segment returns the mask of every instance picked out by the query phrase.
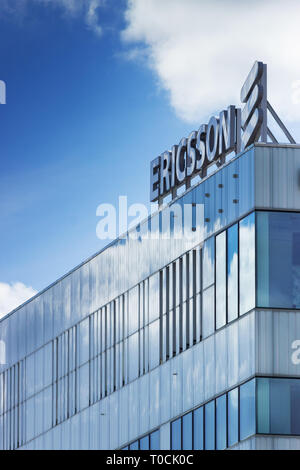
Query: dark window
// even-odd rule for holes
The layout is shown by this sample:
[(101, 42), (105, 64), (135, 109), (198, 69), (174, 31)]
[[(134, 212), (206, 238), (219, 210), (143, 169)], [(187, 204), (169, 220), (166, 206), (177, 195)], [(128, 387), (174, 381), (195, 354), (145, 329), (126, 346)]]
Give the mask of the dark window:
[(175, 421), (173, 421), (171, 426), (172, 426), (172, 450), (181, 450), (181, 445), (182, 447), (181, 440), (181, 418), (180, 418)]
[(193, 417), (192, 412), (183, 416), (182, 421), (182, 442), (183, 444), (182, 449), (185, 450), (192, 450), (193, 448)]

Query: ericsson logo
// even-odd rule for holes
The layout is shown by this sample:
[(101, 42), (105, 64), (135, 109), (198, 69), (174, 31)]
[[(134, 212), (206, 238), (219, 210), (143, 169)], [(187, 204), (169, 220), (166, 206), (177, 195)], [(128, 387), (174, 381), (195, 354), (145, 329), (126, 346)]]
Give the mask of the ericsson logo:
[(260, 62), (256, 62), (251, 70), (241, 91), (241, 102), (246, 103), (242, 111), (241, 120), (241, 124), (243, 132), (242, 141), (244, 149), (257, 140), (259, 139), (260, 133), (265, 133), (265, 129), (262, 128), (265, 121), (266, 103), (266, 65)]
[(178, 145), (174, 145), (171, 150), (167, 150), (151, 162), (150, 177), (150, 196), (151, 202), (157, 201), (161, 205), (165, 196), (171, 195), (173, 200), (177, 195), (177, 189), (183, 185), (188, 189), (191, 185), (192, 179), (196, 176), (203, 178), (207, 176), (207, 168), (214, 164), (219, 167), (225, 163), (227, 155), (233, 152), (237, 154), (246, 149), (252, 144), (259, 141), (267, 143), (269, 138), (272, 143), (279, 143), (268, 126), (268, 110), (291, 144), (296, 143), (270, 104), (267, 99), (267, 65), (260, 62), (255, 62), (241, 90), (241, 102), (245, 104), (242, 110), (232, 105), (226, 110), (221, 111), (218, 116), (213, 116), (209, 119), (208, 124), (202, 124), (197, 131), (192, 131), (187, 138), (182, 138)]

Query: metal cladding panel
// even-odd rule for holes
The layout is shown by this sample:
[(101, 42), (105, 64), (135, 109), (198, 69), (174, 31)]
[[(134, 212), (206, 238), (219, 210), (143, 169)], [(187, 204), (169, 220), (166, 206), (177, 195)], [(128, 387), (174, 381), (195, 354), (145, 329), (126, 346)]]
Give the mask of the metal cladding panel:
[(255, 437), (251, 437), (241, 442), (230, 448), (230, 450), (239, 450), (237, 451), (244, 450), (255, 450), (256, 448), (256, 442)]
[(256, 312), (256, 373), (264, 375), (300, 376), (300, 364), (294, 364), (292, 360), (292, 355), (294, 351), (291, 344), (296, 340), (300, 340), (300, 311), (294, 311), (258, 310)]
[(259, 145), (255, 147), (255, 206), (259, 208), (266, 208), (292, 210), (300, 210), (300, 150), (299, 146), (283, 146)]
[(269, 436), (261, 436), (257, 435), (240, 442), (236, 445), (231, 448), (231, 450), (300, 450), (300, 437), (291, 437)]

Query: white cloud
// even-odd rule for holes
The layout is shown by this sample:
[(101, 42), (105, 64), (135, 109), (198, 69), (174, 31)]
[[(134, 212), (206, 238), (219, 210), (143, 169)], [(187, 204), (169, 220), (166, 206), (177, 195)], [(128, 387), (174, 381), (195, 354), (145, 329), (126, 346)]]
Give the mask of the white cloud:
[(32, 287), (28, 287), (20, 282), (12, 283), (14, 284), (2, 283), (0, 281), (0, 318), (2, 317), (38, 293)]
[(254, 61), (259, 60), (266, 62), (269, 68), (269, 99), (282, 118), (293, 122), (300, 118), (300, 107), (299, 100), (295, 100), (295, 84), (300, 78), (299, 44), (300, 40), (299, 18), (300, 14), (300, 2), (296, 0), (253, 0), (249, 1), (223, 0), (128, 0), (126, 15), (127, 25), (121, 36), (134, 48), (134, 56), (137, 57), (136, 48), (140, 47), (143, 55), (147, 50), (147, 63), (158, 77), (161, 87), (169, 93), (170, 102), (178, 116), (189, 122), (199, 122), (210, 114), (229, 104), (239, 104), (239, 95), (240, 89)]
[(0, 7), (0, 12), (3, 12), (7, 14), (26, 14), (27, 8), (32, 4), (38, 4), (50, 7), (60, 8), (64, 13), (75, 17), (81, 15), (83, 16), (86, 26), (98, 36), (102, 34), (102, 28), (99, 23), (98, 10), (104, 4), (106, 0), (1, 0)]

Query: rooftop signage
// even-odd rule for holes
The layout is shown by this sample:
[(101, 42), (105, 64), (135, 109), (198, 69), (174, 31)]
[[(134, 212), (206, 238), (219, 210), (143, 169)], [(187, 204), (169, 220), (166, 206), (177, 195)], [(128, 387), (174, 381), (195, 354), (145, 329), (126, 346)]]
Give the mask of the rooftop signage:
[(151, 162), (150, 175), (150, 202), (158, 201), (160, 205), (164, 197), (171, 194), (174, 199), (177, 194), (177, 189), (183, 185), (188, 189), (191, 185), (191, 179), (197, 175), (202, 179), (206, 176), (208, 167), (214, 164), (220, 167), (225, 163), (226, 156), (233, 152), (240, 153), (256, 141), (267, 142), (269, 137), (272, 142), (278, 143), (273, 134), (268, 127), (267, 120), (269, 111), (286, 136), (290, 143), (296, 143), (270, 104), (267, 100), (267, 65), (256, 60), (241, 90), (241, 101), (244, 105), (242, 109), (232, 105), (226, 110), (221, 111), (218, 116), (212, 116), (206, 124), (202, 124), (197, 131), (192, 131), (187, 138), (182, 138), (178, 145), (174, 145), (171, 150), (167, 150)]

